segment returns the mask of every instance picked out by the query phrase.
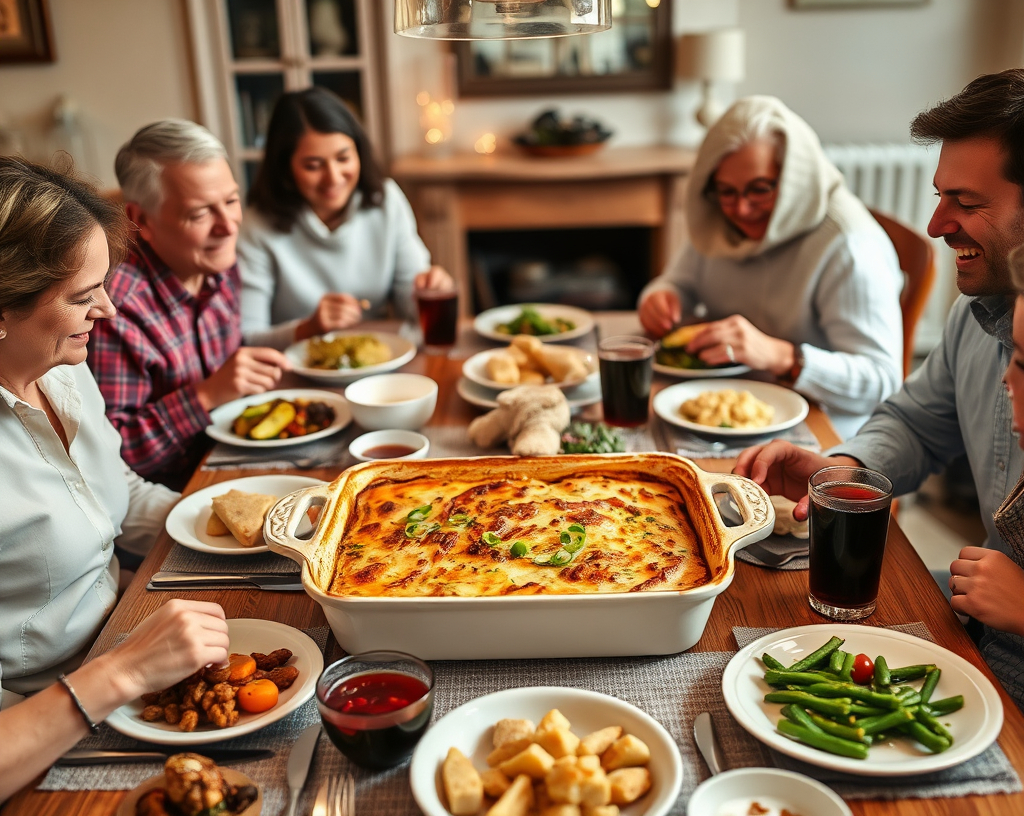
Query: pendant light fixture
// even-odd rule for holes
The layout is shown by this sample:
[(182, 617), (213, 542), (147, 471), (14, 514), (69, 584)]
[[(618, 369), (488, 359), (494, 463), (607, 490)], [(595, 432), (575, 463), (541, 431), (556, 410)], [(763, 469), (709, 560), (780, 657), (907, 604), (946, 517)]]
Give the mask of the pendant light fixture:
[(395, 33), (410, 37), (447, 40), (498, 40), (555, 37), (595, 33), (610, 28), (612, 23), (611, 0), (395, 0)]

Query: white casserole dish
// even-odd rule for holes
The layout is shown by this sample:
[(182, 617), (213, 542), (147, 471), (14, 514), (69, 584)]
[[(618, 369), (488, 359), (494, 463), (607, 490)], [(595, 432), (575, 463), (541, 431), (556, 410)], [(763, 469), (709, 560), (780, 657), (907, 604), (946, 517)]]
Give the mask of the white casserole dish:
[[(384, 460), (366, 463), (346, 470), (333, 482), (285, 496), (268, 514), (263, 532), (271, 550), (301, 563), (304, 590), (321, 605), (338, 643), (349, 653), (381, 649), (403, 651), (427, 660), (609, 656), (677, 653), (693, 646), (702, 634), (716, 597), (728, 587), (734, 576), (736, 550), (769, 535), (774, 523), (774, 511), (765, 491), (750, 480), (735, 475), (706, 473), (689, 460), (666, 452), (637, 454), (564, 456), (533, 459), (514, 457), (488, 457), (418, 461)], [(338, 540), (360, 491), (379, 478), (410, 478), (419, 473), (437, 474), (439, 469), (448, 478), (501, 479), (528, 472), (532, 477), (549, 478), (601, 471), (641, 472), (653, 474), (675, 485), (684, 499), (712, 577), (708, 584), (683, 590), (563, 595), (549, 594), (485, 597), (346, 597), (325, 593), (333, 577)], [(727, 491), (739, 509), (744, 523), (728, 528), (718, 513), (714, 493)], [(309, 540), (295, 538), (295, 531), (310, 505), (323, 502), (320, 525)]]

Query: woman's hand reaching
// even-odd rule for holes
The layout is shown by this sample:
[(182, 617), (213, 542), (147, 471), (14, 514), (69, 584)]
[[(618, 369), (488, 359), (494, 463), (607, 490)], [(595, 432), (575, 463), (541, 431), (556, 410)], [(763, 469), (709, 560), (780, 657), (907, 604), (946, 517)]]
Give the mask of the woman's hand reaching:
[(739, 315), (733, 315), (727, 318), (709, 323), (706, 328), (689, 343), (686, 350), (700, 357), (706, 363), (713, 366), (733, 363), (746, 365), (755, 370), (768, 371), (778, 376), (786, 375), (793, 367), (796, 360), (796, 348), (791, 342), (769, 336), (758, 329), (745, 318)]
[(948, 583), (953, 594), (951, 605), (954, 611), (975, 618), (991, 628), (1024, 636), (1024, 609), (1009, 600), (1024, 597), (1024, 570), (1000, 551), (971, 546), (962, 549), (958, 557), (950, 566), (951, 577)]
[(331, 292), (323, 295), (311, 316), (297, 325), (295, 331), (295, 340), (298, 341), (332, 332), (354, 327), (361, 322), (363, 313), (363, 304), (353, 296), (343, 293)]
[(414, 280), (414, 286), (415, 290), (434, 289), (440, 290), (456, 288), (453, 278), (443, 267), (437, 265), (433, 265), (425, 272), (418, 274)]
[(646, 331), (656, 338), (662, 337), (679, 324), (682, 318), (681, 304), (677, 295), (673, 292), (665, 290), (658, 290), (646, 296), (640, 304), (638, 311), (639, 320)]

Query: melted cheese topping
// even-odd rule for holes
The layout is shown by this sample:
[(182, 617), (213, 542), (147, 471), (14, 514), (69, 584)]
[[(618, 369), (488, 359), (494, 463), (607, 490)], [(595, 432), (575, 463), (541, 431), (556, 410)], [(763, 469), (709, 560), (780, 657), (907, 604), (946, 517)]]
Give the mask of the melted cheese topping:
[[(674, 486), (644, 473), (617, 473), (567, 477), (551, 483), (527, 477), (483, 483), (451, 482), (434, 476), (400, 482), (387, 480), (370, 483), (358, 496), (338, 549), (330, 594), (342, 596), (488, 596), (549, 593), (554, 594), (605, 593), (687, 589), (707, 583), (711, 577), (682, 496)], [(553, 558), (556, 565), (537, 564)]]

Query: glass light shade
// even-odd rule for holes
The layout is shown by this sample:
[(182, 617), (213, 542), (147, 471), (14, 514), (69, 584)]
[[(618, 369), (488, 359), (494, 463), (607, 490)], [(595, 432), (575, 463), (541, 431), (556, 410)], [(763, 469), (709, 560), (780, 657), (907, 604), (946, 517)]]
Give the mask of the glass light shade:
[(609, 29), (612, 23), (611, 0), (395, 0), (395, 33), (410, 37), (447, 40), (493, 40), (555, 37), (594, 33)]

